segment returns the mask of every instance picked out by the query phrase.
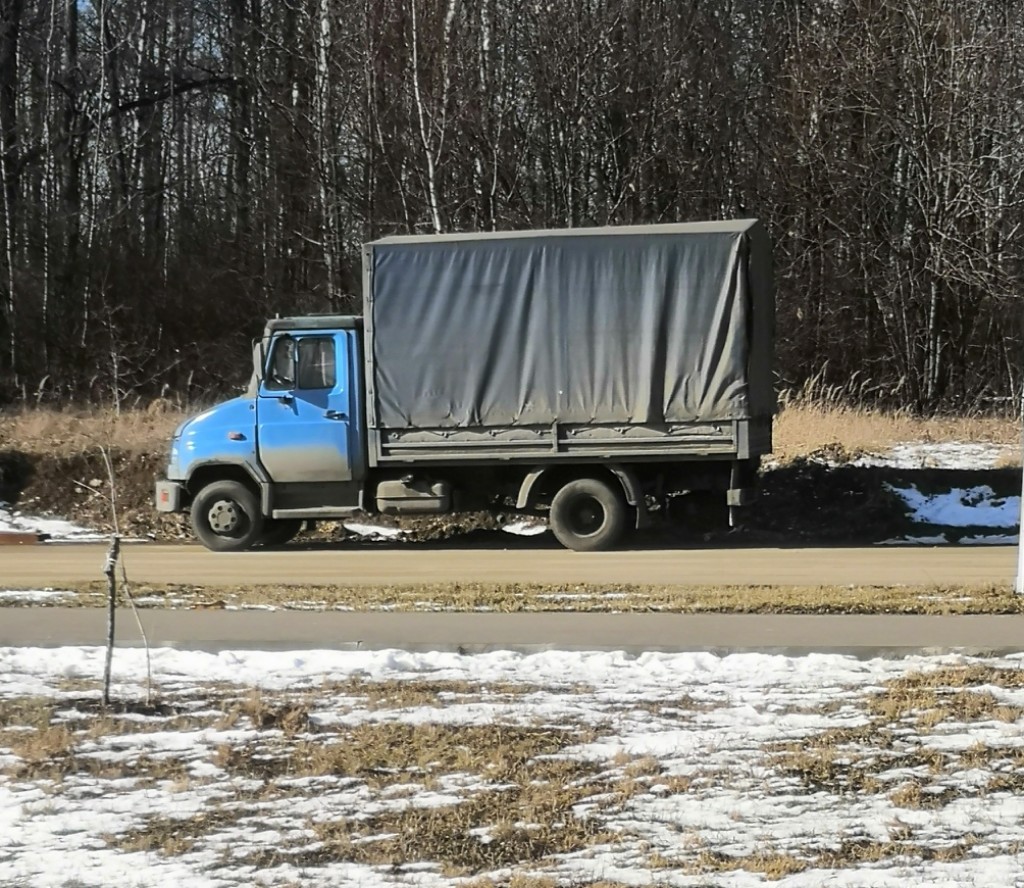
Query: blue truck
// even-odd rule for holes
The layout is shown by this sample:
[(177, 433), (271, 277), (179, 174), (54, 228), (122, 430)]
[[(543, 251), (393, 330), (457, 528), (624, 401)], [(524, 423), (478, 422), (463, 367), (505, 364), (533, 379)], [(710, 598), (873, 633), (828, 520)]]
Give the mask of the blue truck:
[(156, 482), (156, 509), (190, 513), (194, 533), (209, 550), (232, 551), (286, 543), (308, 522), (343, 518), (357, 512), (409, 515), (491, 508), (543, 516), (562, 545), (581, 552), (611, 548), (630, 530), (679, 514), (733, 522), (754, 496), (760, 456), (770, 452), (776, 401), (773, 382), (774, 295), (769, 237), (756, 219), (609, 228), (388, 237), (363, 246), (363, 310), (361, 316), (311, 315), (271, 319), (254, 350), (254, 372), (247, 392), (185, 421), (174, 433), (166, 477)]

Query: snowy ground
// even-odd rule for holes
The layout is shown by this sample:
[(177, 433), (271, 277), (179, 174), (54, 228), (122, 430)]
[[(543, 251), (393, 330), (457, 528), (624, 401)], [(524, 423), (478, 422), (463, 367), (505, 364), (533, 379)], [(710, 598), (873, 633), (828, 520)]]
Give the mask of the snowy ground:
[(852, 465), (860, 467), (875, 466), (910, 469), (993, 469), (1018, 457), (1020, 452), (1019, 445), (1007, 445), (978, 442), (908, 442), (895, 445), (886, 453), (863, 455), (854, 460)]
[(0, 649), (0, 885), (13, 886), (453, 885), (576, 885), (791, 886), (1024, 885), (1021, 823), (1024, 818), (1024, 656), (995, 660), (920, 657), (869, 661), (822, 655), (798, 658), (758, 655), (569, 653), (461, 655), (392, 652), (154, 652), (154, 705), (143, 706), (144, 653), (120, 649), (115, 656), (115, 709), (98, 713), (96, 680), (103, 667), (100, 649)]

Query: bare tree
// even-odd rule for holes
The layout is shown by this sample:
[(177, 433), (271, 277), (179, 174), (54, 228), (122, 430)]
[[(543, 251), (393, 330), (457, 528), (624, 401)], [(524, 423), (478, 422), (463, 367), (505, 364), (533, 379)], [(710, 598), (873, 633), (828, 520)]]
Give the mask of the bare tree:
[(1018, 395), (1021, 382), (1022, 101), (1024, 8), (981, 0), (693, 0), (476, 0), (137, 0), (0, 0), (0, 402), (15, 398), (96, 399), (127, 403), (165, 389), (229, 389), (243, 380), (245, 343), (268, 313), (357, 308), (361, 242), (385, 233), (659, 222), (725, 216), (760, 216), (775, 238), (780, 372), (787, 386), (815, 378), (855, 398), (883, 398), (923, 410), (951, 409)]

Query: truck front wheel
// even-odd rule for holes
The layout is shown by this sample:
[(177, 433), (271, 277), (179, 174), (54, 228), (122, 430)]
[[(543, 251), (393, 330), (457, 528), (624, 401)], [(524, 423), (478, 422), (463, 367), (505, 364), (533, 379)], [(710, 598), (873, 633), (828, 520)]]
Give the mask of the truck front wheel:
[(598, 551), (610, 548), (618, 542), (626, 528), (628, 516), (628, 509), (621, 492), (603, 481), (595, 478), (582, 478), (568, 483), (557, 492), (551, 503), (549, 522), (555, 537), (567, 548), (579, 551)]
[(201, 489), (194, 499), (191, 508), (191, 524), (196, 535), (207, 549), (220, 552), (241, 551), (250, 548), (262, 539), (263, 521), (256, 495), (240, 482), (226, 480), (212, 483)]

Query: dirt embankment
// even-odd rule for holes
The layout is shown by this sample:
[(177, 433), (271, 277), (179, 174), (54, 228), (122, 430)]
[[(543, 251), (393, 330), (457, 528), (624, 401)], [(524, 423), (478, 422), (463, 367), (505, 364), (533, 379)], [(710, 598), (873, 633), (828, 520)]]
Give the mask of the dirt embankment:
[[(745, 526), (737, 534), (752, 542), (831, 542), (870, 543), (907, 534), (924, 535), (935, 529), (910, 522), (902, 502), (889, 488), (915, 486), (927, 494), (987, 484), (1000, 496), (1019, 494), (1019, 468), (982, 470), (904, 469), (828, 465), (817, 459), (798, 459), (762, 473), (760, 500), (745, 512)], [(108, 472), (102, 455), (97, 448), (53, 454), (27, 452), (12, 448), (0, 451), (0, 498), (26, 513), (58, 516), (104, 531), (111, 529)], [(111, 450), (111, 461), (115, 476), (119, 519), (122, 533), (171, 540), (192, 538), (186, 518), (157, 513), (152, 506), (153, 483), (163, 470), (167, 457), (162, 449)], [(401, 520), (410, 541), (439, 539), (496, 530), (501, 520), (487, 514), (475, 513)], [(318, 535), (336, 539), (347, 535), (339, 523), (328, 522), (318, 527)], [(679, 542), (695, 532), (677, 528), (662, 528), (651, 532)]]
[[(0, 451), (0, 501), (6, 501), (26, 514), (59, 516), (88, 527), (108, 531), (112, 529), (109, 474), (103, 455), (98, 449), (51, 455), (27, 453), (15, 450)], [(162, 472), (166, 459), (164, 453), (114, 450), (109, 453), (114, 474), (117, 511), (121, 532), (133, 536), (154, 535), (165, 540), (191, 536), (186, 521), (180, 516), (159, 514), (152, 508), (154, 479)]]

